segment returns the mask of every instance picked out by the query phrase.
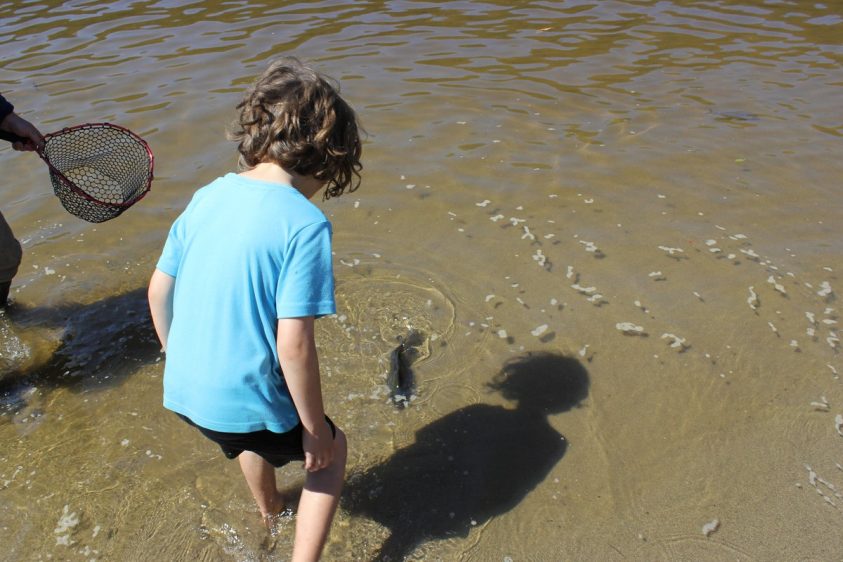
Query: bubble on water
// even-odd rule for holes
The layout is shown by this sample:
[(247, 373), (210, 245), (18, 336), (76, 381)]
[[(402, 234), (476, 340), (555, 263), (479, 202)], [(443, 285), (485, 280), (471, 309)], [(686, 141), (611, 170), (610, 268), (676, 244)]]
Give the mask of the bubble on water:
[(56, 537), (56, 544), (69, 546), (74, 542), (71, 537), (72, 533), (78, 525), (80, 521), (78, 514), (70, 511), (69, 505), (65, 505), (61, 517), (60, 516), (53, 534), (60, 535)]
[(760, 305), (760, 301), (757, 294), (754, 291), (754, 286), (749, 286), (749, 296), (747, 299), (748, 304), (752, 310), (756, 310)]
[(755, 261), (759, 261), (760, 260), (760, 256), (755, 252), (751, 249), (740, 249), (739, 251), (744, 254), (748, 256), (751, 259)]
[(596, 306), (599, 306), (603, 304), (608, 301), (605, 301), (602, 294), (596, 293), (595, 294), (587, 298), (586, 300)]
[(548, 327), (549, 327), (548, 324), (542, 324), (531, 331), (531, 334), (536, 337), (540, 336), (547, 331)]
[(595, 257), (599, 257), (603, 255), (600, 249), (596, 245), (595, 243), (587, 241), (581, 240), (578, 242), (586, 247), (584, 248), (587, 252), (595, 254)]
[(664, 251), (671, 256), (675, 256), (679, 254), (683, 254), (684, 250), (680, 248), (674, 247), (670, 247), (661, 245), (657, 247)]
[(719, 519), (713, 519), (713, 520), (703, 525), (702, 532), (704, 536), (708, 537), (719, 529), (720, 525)]
[(825, 396), (821, 396), (819, 401), (813, 401), (809, 404), (814, 410), (826, 412), (830, 410), (830, 404)]
[(787, 294), (785, 287), (776, 281), (776, 279), (771, 275), (766, 281), (773, 286), (775, 290), (783, 295)]
[(596, 287), (583, 287), (576, 283), (571, 285), (571, 288), (575, 289), (576, 291), (586, 295), (590, 295), (596, 292)]
[(616, 324), (616, 329), (628, 335), (646, 335), (644, 328), (631, 322), (621, 322)]
[(825, 297), (832, 295), (833, 291), (829, 282), (824, 280), (820, 285), (822, 289), (816, 293), (818, 296)]
[(669, 333), (665, 333), (660, 337), (663, 339), (668, 339), (670, 347), (676, 349), (680, 352), (685, 350), (690, 347), (685, 338)]

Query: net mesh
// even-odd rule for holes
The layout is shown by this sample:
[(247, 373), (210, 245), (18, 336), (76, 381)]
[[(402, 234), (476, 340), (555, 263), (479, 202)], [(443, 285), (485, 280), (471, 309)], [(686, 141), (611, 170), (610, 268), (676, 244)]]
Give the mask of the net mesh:
[(55, 194), (69, 213), (90, 222), (99, 223), (116, 217), (145, 195), (151, 185), (153, 161), (152, 155), (146, 143), (128, 130), (105, 123), (69, 128), (47, 136), (42, 156), (49, 165), (51, 179)]

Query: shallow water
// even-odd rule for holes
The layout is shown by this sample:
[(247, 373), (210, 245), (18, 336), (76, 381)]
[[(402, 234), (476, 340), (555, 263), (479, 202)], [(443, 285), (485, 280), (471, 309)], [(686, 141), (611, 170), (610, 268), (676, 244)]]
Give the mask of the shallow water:
[[(239, 470), (160, 406), (161, 361), (145, 307), (144, 288), (170, 224), (198, 186), (234, 168), (233, 148), (223, 137), (240, 92), (274, 55), (296, 54), (341, 81), (343, 94), (358, 110), (368, 133), (361, 190), (321, 204), (334, 223), (339, 315), (318, 322), (327, 407), (352, 440), (349, 483), (325, 559), (520, 560), (831, 559), (843, 551), (839, 529), (843, 512), (843, 395), (838, 335), (843, 205), (839, 202), (843, 14), (837, 2), (582, 2), (367, 2), (363, 3), (123, 2), (1, 3), (2, 92), (45, 132), (84, 122), (114, 122), (147, 138), (156, 154), (156, 178), (149, 196), (116, 220), (92, 226), (67, 214), (51, 194), (47, 170), (35, 157), (0, 148), (3, 181), (2, 210), (24, 246), (24, 262), (12, 288), (13, 308), (0, 319), (0, 521), (5, 559), (120, 560), (287, 560), (292, 521), (272, 537), (263, 532)], [(396, 408), (385, 385), (391, 351), (413, 329), (427, 336), (412, 367), (416, 384), (409, 408)], [(292, 496), (302, 477), (299, 466), (282, 470)]]

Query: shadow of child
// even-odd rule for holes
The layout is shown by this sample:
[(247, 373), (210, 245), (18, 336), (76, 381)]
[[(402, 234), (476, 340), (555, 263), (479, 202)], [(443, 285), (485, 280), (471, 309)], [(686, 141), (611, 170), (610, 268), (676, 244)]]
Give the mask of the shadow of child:
[(361, 473), (351, 475), (347, 484), (344, 507), (353, 514), (367, 516), (389, 529), (390, 533), (375, 560), (400, 561), (422, 542), (456, 536), (466, 537), (471, 529), (513, 508), (544, 479), (566, 451), (567, 441), (549, 423), (547, 416), (569, 410), (579, 404), (588, 394), (589, 381), (587, 372), (577, 360), (557, 354), (541, 352), (524, 354), (508, 362), (488, 386), (518, 404), (515, 409), (478, 403), (458, 410), (418, 430), (414, 443), (395, 452), (389, 459)]

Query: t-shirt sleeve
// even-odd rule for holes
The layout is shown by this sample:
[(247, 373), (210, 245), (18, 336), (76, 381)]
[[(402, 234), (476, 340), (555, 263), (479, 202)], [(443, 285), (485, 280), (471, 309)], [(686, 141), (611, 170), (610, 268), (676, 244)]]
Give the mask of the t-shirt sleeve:
[(173, 277), (177, 276), (178, 271), (182, 256), (184, 240), (184, 232), (185, 212), (176, 219), (171, 228), (163, 249), (162, 253), (156, 266), (159, 270)]
[(326, 221), (310, 225), (300, 230), (291, 241), (280, 274), (276, 290), (276, 318), (295, 318), (309, 316), (321, 316), (336, 313), (336, 306), (334, 296), (334, 281), (332, 264), (331, 241), (332, 232), (330, 222)]
[(14, 106), (9, 102), (0, 94), (0, 121), (1, 121), (14, 111)]

